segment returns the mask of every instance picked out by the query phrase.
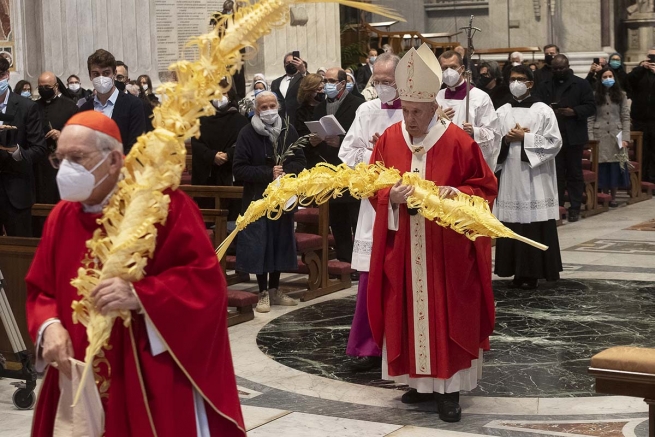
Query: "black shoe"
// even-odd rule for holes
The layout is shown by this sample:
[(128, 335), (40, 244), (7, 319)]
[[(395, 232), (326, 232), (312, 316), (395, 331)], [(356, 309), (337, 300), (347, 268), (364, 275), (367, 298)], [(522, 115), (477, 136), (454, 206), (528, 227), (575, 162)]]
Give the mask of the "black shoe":
[(377, 356), (368, 356), (366, 357), (360, 358), (350, 364), (349, 366), (352, 372), (365, 372), (377, 368), (381, 368), (382, 362), (382, 358)]
[(615, 201), (610, 201), (608, 206), (611, 208), (617, 208), (619, 206), (617, 202)]
[(521, 278), (515, 277), (512, 281), (507, 284), (507, 287), (511, 289), (517, 289), (522, 287), (523, 283), (525, 283), (525, 280)]
[(431, 401), (435, 399), (434, 393), (418, 393), (416, 389), (411, 389), (401, 396), (401, 402), (405, 404), (412, 404)]
[(442, 421), (449, 422), (459, 422), (461, 419), (461, 408), (459, 404), (459, 392), (454, 392), (456, 393), (435, 394), (437, 401), (437, 405), (439, 417)]
[(534, 290), (538, 288), (538, 279), (528, 279), (525, 281), (525, 285), (521, 288), (528, 290)]
[(568, 222), (577, 222), (579, 219), (579, 210), (568, 209)]
[(360, 277), (360, 273), (358, 272), (354, 272), (350, 274), (351, 280), (351, 281), (355, 282), (359, 281)]

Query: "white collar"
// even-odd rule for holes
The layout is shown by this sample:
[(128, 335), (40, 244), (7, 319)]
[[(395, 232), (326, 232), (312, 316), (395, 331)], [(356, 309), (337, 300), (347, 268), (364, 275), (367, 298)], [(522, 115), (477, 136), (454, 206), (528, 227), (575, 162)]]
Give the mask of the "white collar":
[[(402, 122), (402, 131), (406, 144), (412, 153), (421, 156), (425, 155), (432, 148), (445, 132), (451, 122), (443, 119), (435, 115), (429, 125), (427, 134), (422, 138), (415, 138), (414, 143), (412, 140), (406, 129), (405, 121)], [(416, 141), (420, 139), (422, 141)]]

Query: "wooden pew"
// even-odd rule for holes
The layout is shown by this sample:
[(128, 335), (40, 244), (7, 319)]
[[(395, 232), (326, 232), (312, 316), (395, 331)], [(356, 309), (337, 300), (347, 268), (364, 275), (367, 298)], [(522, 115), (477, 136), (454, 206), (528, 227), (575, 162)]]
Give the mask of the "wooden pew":
[(630, 186), (628, 192), (630, 198), (627, 204), (631, 204), (651, 199), (652, 197), (652, 190), (648, 187), (647, 183), (642, 182), (643, 142), (643, 133), (639, 131), (631, 131), (631, 139), (628, 152), (630, 161), (632, 166), (629, 170), (630, 178)]
[[(609, 208), (608, 202), (612, 197), (598, 193), (598, 163), (599, 158), (598, 141), (590, 140), (585, 147), (587, 159), (583, 158), (583, 177), (585, 189), (583, 195), (583, 200), (585, 208), (581, 212), (581, 217), (589, 217), (607, 211)], [(600, 197), (603, 201), (598, 201)]]
[[(222, 209), (221, 201), (224, 199), (241, 199), (243, 195), (243, 187), (237, 186), (211, 186), (189, 185), (180, 185), (180, 189), (194, 199), (207, 198), (214, 200), (214, 206), (215, 210), (225, 211), (225, 215), (214, 225), (214, 243), (216, 248), (227, 236), (227, 214), (226, 210)], [(226, 256), (221, 261), (221, 266), (225, 273), (228, 285), (249, 281), (250, 277), (248, 274), (243, 274), (235, 272), (228, 275), (226, 261)], [(213, 222), (212, 219), (207, 222)]]
[(620, 346), (605, 350), (592, 357), (589, 372), (596, 380), (595, 388), (597, 393), (643, 398), (649, 406), (649, 437), (655, 437), (655, 349)]

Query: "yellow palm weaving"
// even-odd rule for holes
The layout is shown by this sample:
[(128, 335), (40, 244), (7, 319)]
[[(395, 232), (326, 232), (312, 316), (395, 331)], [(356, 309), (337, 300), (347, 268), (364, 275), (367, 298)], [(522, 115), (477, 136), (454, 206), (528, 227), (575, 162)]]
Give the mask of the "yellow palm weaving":
[[(217, 254), (220, 260), (238, 232), (257, 220), (264, 216), (274, 220), (279, 219), (284, 210), (291, 210), (298, 204), (306, 206), (314, 202), (320, 204), (340, 196), (347, 191), (354, 197), (359, 199), (371, 197), (379, 189), (391, 187), (402, 178), (403, 184), (415, 186), (414, 194), (407, 199), (408, 206), (419, 209), (420, 214), (442, 226), (447, 227), (474, 240), (481, 236), (495, 238), (505, 237), (518, 240), (545, 251), (548, 247), (515, 233), (506, 227), (491, 213), (488, 203), (482, 198), (461, 193), (451, 199), (440, 196), (438, 187), (432, 182), (423, 179), (413, 173), (406, 173), (401, 176), (398, 170), (377, 164), (368, 165), (360, 163), (353, 169), (344, 164), (336, 166), (320, 162), (315, 168), (303, 171), (297, 176), (287, 175), (282, 178), (279, 185), (275, 183), (268, 186), (262, 199), (252, 202), (244, 214), (237, 219), (236, 228), (217, 249)], [(299, 199), (292, 204), (287, 204), (295, 195)]]

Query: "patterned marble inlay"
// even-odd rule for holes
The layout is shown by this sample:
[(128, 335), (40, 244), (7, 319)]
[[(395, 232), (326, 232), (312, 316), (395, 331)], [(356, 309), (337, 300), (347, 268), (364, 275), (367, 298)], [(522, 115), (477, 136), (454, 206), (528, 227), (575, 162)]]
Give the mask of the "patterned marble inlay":
[[(482, 379), (473, 394), (483, 396), (530, 397), (565, 397), (590, 396), (594, 394), (593, 379), (587, 373), (590, 357), (609, 346), (628, 345), (655, 347), (655, 284), (646, 282), (590, 280), (561, 280), (553, 284), (542, 283), (536, 291), (507, 289), (504, 281), (494, 281), (494, 288), (497, 306), (497, 320), (495, 333), (491, 339), (491, 351), (486, 353)], [(260, 349), (274, 360), (300, 371), (333, 379), (371, 386), (399, 389), (393, 382), (380, 380), (380, 369), (362, 373), (352, 373), (349, 367), (350, 359), (344, 355), (355, 306), (355, 296), (312, 305), (279, 317), (267, 324), (258, 334), (257, 342)]]
[(655, 219), (629, 227), (627, 230), (650, 231), (655, 231)]
[(493, 421), (484, 426), (488, 428), (515, 431), (529, 432), (540, 435), (581, 437), (585, 436), (602, 437), (616, 437), (635, 436), (634, 431), (637, 425), (647, 420), (643, 418), (638, 419), (611, 419), (595, 421)]
[(645, 254), (650, 255), (655, 253), (655, 242), (643, 241), (613, 240), (609, 239), (596, 239), (565, 249), (569, 251), (596, 252), (605, 253), (630, 254)]

